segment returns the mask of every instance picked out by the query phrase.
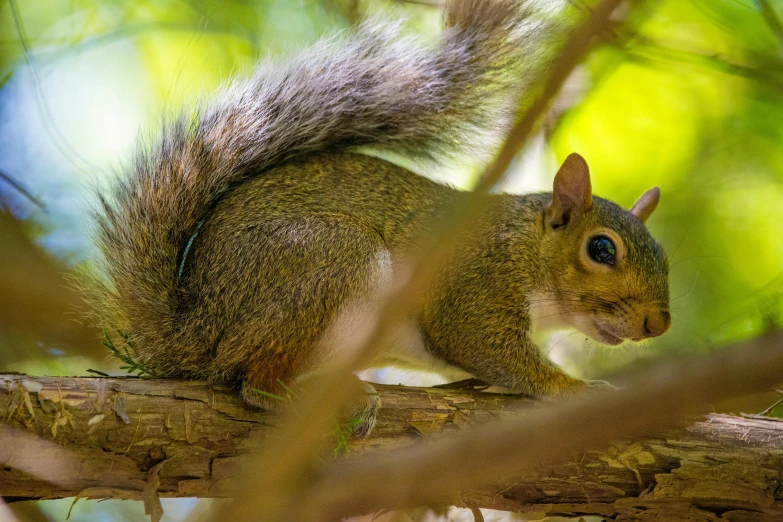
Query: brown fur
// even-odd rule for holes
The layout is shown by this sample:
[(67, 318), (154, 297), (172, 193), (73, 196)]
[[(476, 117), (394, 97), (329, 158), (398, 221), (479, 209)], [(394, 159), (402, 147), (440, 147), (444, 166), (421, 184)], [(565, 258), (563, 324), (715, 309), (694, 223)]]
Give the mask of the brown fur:
[[(169, 123), (154, 146), (140, 148), (130, 172), (103, 201), (96, 238), (104, 257), (105, 277), (95, 276), (91, 289), (96, 311), (105, 329), (126, 333), (137, 358), (157, 373), (240, 385), (248, 403), (269, 406), (253, 389), (277, 393), (329, 365), (329, 354), (317, 353), (318, 341), (344, 307), (370, 302), (387, 288), (397, 261), (412, 253), (445, 207), (459, 201), (464, 194), (376, 158), (350, 153), (351, 146), (366, 145), (416, 158), (438, 158), (466, 149), (475, 135), (508, 119), (508, 101), (520, 82), (515, 77), (523, 68), (524, 12), (511, 0), (466, 0), (449, 2), (441, 47), (429, 50), (398, 38), (395, 30), (366, 23), (344, 43), (322, 42), (286, 66), (261, 68), (252, 78), (229, 89), (213, 103)], [(547, 309), (591, 333), (581, 322), (589, 315), (621, 337), (642, 338), (669, 328), (662, 315), (668, 306), (666, 257), (636, 216), (590, 194), (587, 167), (570, 160), (558, 175), (555, 194), (567, 201), (569, 190), (581, 190), (582, 206), (554, 205), (552, 194), (497, 195), (481, 222), (480, 231), (430, 288), (425, 308), (414, 322), (427, 356), (445, 367), (461, 369), (488, 382), (539, 395), (563, 395), (586, 386), (550, 363), (530, 340), (531, 310)], [(592, 233), (609, 228), (623, 252), (615, 271), (584, 260), (584, 242)], [(377, 399), (358, 406), (371, 428)]]

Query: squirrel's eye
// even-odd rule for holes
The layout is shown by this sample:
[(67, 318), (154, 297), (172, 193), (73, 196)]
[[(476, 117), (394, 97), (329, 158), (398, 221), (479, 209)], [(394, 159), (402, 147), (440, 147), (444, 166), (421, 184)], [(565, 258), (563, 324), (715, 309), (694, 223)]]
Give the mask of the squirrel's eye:
[(616, 250), (615, 246), (611, 239), (605, 236), (596, 236), (589, 241), (587, 249), (591, 258), (597, 262), (614, 266), (615, 262)]

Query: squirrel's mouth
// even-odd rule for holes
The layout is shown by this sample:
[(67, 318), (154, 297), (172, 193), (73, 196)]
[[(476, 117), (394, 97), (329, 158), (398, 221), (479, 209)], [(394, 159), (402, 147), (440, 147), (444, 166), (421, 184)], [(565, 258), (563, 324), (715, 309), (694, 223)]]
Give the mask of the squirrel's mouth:
[(618, 345), (624, 342), (622, 338), (612, 333), (605, 328), (600, 325), (597, 321), (594, 321), (595, 330), (599, 337), (599, 341), (605, 344), (612, 345)]

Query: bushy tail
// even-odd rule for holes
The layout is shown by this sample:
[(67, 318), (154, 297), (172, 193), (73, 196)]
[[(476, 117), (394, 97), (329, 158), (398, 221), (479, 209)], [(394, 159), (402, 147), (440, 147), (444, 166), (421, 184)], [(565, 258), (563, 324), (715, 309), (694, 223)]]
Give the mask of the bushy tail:
[(289, 159), (312, 153), (363, 145), (416, 158), (438, 158), (462, 150), (476, 140), (476, 134), (507, 122), (509, 102), (521, 87), (526, 17), (517, 0), (461, 0), (448, 2), (445, 28), (439, 46), (430, 48), (399, 37), (399, 27), (366, 22), (345, 38), (321, 41), (284, 66), (261, 66), (253, 76), (228, 88), (218, 99), (191, 113), (184, 113), (164, 128), (157, 145), (137, 151), (133, 165), (108, 198), (102, 198), (97, 237), (108, 279), (98, 282), (96, 312), (107, 329), (125, 332), (142, 360), (163, 374), (182, 374), (183, 366), (165, 367), (168, 358), (154, 355), (170, 349), (188, 351), (196, 347), (181, 346), (183, 325), (179, 305), (177, 279), (179, 257), (191, 233), (213, 203), (231, 187)]

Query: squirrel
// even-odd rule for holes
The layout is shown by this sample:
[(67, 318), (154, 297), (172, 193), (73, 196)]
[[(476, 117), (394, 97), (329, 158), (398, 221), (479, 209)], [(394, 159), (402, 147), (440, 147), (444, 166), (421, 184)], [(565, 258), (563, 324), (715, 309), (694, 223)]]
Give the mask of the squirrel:
[[(396, 264), (416, 250), (438, 217), (467, 193), (433, 181), (376, 156), (358, 153), (357, 146), (428, 162), (476, 148), (476, 133), (490, 133), (512, 116), (526, 56), (524, 49), (527, 12), (518, 0), (449, 0), (445, 5), (444, 28), (438, 46), (427, 47), (401, 36), (397, 25), (367, 21), (352, 30), (347, 38), (322, 40), (285, 64), (262, 65), (247, 79), (234, 83), (214, 100), (172, 118), (152, 144), (139, 146), (124, 176), (100, 198), (95, 239), (103, 257), (89, 290), (100, 325), (107, 331), (120, 331), (137, 360), (158, 375), (204, 380), (236, 386), (247, 403), (264, 408), (278, 407), (268, 394), (279, 394), (328, 368), (333, 357), (318, 344), (338, 314), (353, 303), (373, 301), (389, 284)], [(570, 377), (543, 354), (530, 338), (532, 328), (555, 323), (576, 329), (599, 342), (611, 345), (662, 335), (670, 326), (667, 255), (643, 224), (658, 205), (660, 190), (651, 188), (628, 210), (592, 194), (589, 170), (583, 157), (572, 153), (557, 172), (551, 193), (493, 194), (472, 241), (461, 249), (427, 289), (425, 302), (398, 343), (379, 355), (374, 364), (433, 370), (454, 379), (470, 377), (538, 397), (560, 397), (607, 384)], [(360, 397), (351, 414), (362, 419), (361, 432), (372, 430), (378, 406), (377, 393)]]

